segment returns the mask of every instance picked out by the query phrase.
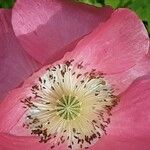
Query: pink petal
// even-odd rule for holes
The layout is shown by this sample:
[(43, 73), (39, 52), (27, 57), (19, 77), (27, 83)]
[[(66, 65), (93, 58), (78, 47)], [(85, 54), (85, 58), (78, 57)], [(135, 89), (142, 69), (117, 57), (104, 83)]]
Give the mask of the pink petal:
[(24, 50), (20, 45), (17, 40), (14, 34), (11, 23), (11, 10), (8, 10), (0, 9), (0, 99), (11, 89), (21, 84), (24, 80), (26, 78), (39, 68), (39, 64), (32, 59)]
[(24, 135), (24, 131), (26, 131), (26, 134), (30, 135), (29, 134), (23, 127), (23, 121), (21, 124), (20, 121), (21, 120), (25, 119), (23, 118), (25, 113), (25, 109), (23, 108), (23, 104), (21, 103), (21, 99), (22, 101), (24, 97), (25, 99), (25, 94), (27, 95), (31, 93), (30, 90), (26, 90), (25, 86), (24, 89), (20, 88), (14, 90), (7, 95), (4, 100), (1, 101), (0, 106), (0, 116), (1, 120), (0, 125), (0, 132), (9, 133), (17, 126), (18, 128), (18, 123), (20, 123), (21, 133), (19, 129), (18, 130), (18, 131), (20, 135)]
[(25, 49), (32, 56), (39, 62), (44, 63), (50, 57), (50, 63), (53, 62), (53, 59), (60, 59), (64, 55), (65, 51), (64, 47), (86, 34), (92, 31), (97, 25), (102, 23), (106, 21), (110, 16), (112, 12), (112, 8), (101, 8), (101, 9), (67, 0), (54, 0), (56, 1), (48, 0), (50, 1), (44, 0), (30, 0), (30, 4), (27, 0), (18, 0), (13, 10), (12, 18), (12, 22), (15, 33)]
[(117, 94), (122, 92), (129, 87), (130, 84), (137, 78), (147, 74), (150, 74), (150, 56), (148, 55), (147, 55), (134, 66), (128, 70), (121, 73), (110, 75), (106, 76), (107, 78), (113, 86), (114, 89), (116, 89), (115, 93)]
[(150, 148), (149, 143), (149, 139), (145, 138), (141, 138), (137, 139), (135, 138), (131, 139), (133, 138), (128, 139), (128, 138), (123, 139), (119, 139), (121, 138), (116, 136), (110, 136), (108, 135), (106, 136), (100, 141), (89, 150), (100, 150), (98, 149), (107, 150), (112, 150), (112, 147), (115, 150), (149, 150)]
[(120, 103), (118, 105), (114, 110), (112, 114), (111, 122), (107, 132), (108, 134), (103, 138), (101, 142), (97, 143), (93, 149), (97, 150), (97, 148), (101, 148), (107, 150), (111, 150), (113, 146), (114, 150), (141, 150), (141, 149), (145, 150), (149, 150), (150, 148), (150, 143), (149, 145), (150, 139), (150, 88), (150, 74), (149, 76), (145, 76), (142, 78), (134, 82), (130, 88), (125, 92), (121, 95)]
[[(7, 134), (1, 133), (0, 136), (0, 150), (20, 150), (18, 149), (23, 150), (48, 150), (50, 149), (52, 145), (43, 143), (39, 143), (37, 139), (32, 137), (14, 136)], [(61, 145), (62, 146), (56, 147), (60, 149), (58, 150), (66, 150), (66, 147)], [(55, 147), (53, 150), (57, 150)]]
[(24, 104), (20, 101), (23, 100), (27, 97), (32, 95), (31, 87), (36, 83), (37, 83), (39, 78), (45, 71), (47, 67), (48, 66), (45, 66), (39, 71), (35, 73), (24, 82), (21, 87), (15, 89), (9, 92), (5, 98), (0, 102), (0, 119), (1, 117), (0, 126), (0, 133), (2, 132), (11, 134), (15, 135), (24, 136), (30, 135), (30, 133), (27, 129), (23, 127), (23, 124), (25, 119), (26, 113), (26, 109), (23, 108)]
[(110, 19), (100, 27), (96, 27), (98, 28), (90, 34), (88, 35), (79, 42), (73, 52), (65, 56), (64, 60), (65, 59), (69, 57), (71, 58), (75, 58), (76, 61), (81, 61), (90, 68), (98, 68), (101, 72), (109, 74), (119, 73), (124, 71), (127, 70), (135, 65), (143, 57), (148, 53), (149, 45), (149, 40), (147, 32), (142, 22), (133, 12), (128, 9), (118, 9), (113, 13)]

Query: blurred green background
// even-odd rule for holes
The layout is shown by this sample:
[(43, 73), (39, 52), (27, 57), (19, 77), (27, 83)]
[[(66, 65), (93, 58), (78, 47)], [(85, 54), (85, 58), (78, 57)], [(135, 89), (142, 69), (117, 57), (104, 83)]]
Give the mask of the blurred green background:
[[(97, 7), (106, 6), (104, 5), (109, 5), (116, 9), (116, 8), (123, 7), (127, 7), (135, 11), (140, 17), (143, 21), (146, 27), (150, 34), (150, 0), (74, 0), (80, 2), (85, 3), (96, 6)], [(15, 0), (0, 0), (0, 8), (12, 8), (14, 3), (15, 3)]]
[(0, 0), (0, 8), (11, 8), (15, 2), (15, 0)]

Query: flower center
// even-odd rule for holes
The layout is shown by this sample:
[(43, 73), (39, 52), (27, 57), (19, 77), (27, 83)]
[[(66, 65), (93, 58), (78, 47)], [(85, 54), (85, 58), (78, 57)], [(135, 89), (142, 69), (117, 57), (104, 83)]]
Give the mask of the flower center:
[(27, 114), (27, 118), (25, 122), (24, 126), (31, 130), (31, 134), (37, 135), (41, 138), (40, 142), (48, 142), (49, 140), (52, 145), (51, 149), (62, 143), (66, 142), (69, 148), (75, 150), (87, 148), (94, 144), (105, 132), (106, 134), (106, 128), (110, 122), (110, 112), (112, 108), (116, 105), (117, 101), (117, 97), (113, 94), (113, 90), (104, 77), (101, 73), (96, 72), (96, 70), (92, 70), (88, 73), (82, 64), (78, 64), (73, 61), (67, 61), (65, 62), (46, 69), (45, 74), (39, 78), (39, 82), (34, 85), (31, 89), (32, 95), (26, 98), (23, 102), (28, 108)]
[(81, 105), (81, 103), (77, 100), (78, 99), (74, 96), (68, 95), (70, 96), (63, 96), (58, 102), (56, 106), (57, 106), (56, 109), (58, 113), (59, 116), (66, 120), (70, 120), (74, 119), (78, 116), (80, 115)]

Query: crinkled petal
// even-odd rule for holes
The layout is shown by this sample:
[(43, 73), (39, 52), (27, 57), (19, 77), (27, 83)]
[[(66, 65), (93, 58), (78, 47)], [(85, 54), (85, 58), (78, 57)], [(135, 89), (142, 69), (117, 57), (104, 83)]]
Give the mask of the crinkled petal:
[(97, 27), (95, 31), (83, 38), (77, 45), (72, 53), (68, 53), (65, 57), (64, 59), (69, 58), (73, 58), (77, 61), (83, 61), (83, 64), (87, 65), (90, 68), (97, 68), (102, 72), (108, 74), (113, 74), (122, 72), (127, 70), (134, 66), (139, 61), (148, 53), (149, 45), (149, 40), (147, 32), (142, 22), (131, 10), (124, 8), (120, 9), (119, 9), (112, 13), (111, 18), (106, 21), (101, 27)]
[[(19, 150), (17, 149), (24, 150), (50, 150), (52, 145), (47, 143), (48, 144), (43, 143), (39, 143), (37, 139), (35, 137), (31, 137), (25, 136), (26, 137), (20, 136), (15, 136), (7, 134), (1, 133), (0, 136), (0, 150)], [(63, 145), (59, 146), (58, 145), (59, 150), (66, 150), (66, 147)], [(53, 150), (57, 150), (55, 147)]]
[(135, 79), (144, 75), (150, 74), (150, 56), (148, 55), (147, 55), (134, 66), (128, 70), (121, 73), (110, 75), (106, 76), (110, 83), (112, 84), (116, 94), (122, 93), (125, 89), (126, 90)]
[(44, 63), (48, 58), (51, 64), (54, 60), (59, 59), (63, 56), (66, 51), (64, 48), (66, 46), (84, 35), (85, 35), (92, 31), (97, 25), (102, 23), (106, 21), (110, 16), (113, 10), (109, 7), (103, 8), (97, 8), (83, 4), (78, 3), (67, 0), (54, 0), (56, 1), (51, 0), (47, 1), (48, 0), (30, 0), (30, 4), (27, 0), (18, 0), (13, 10), (12, 18), (12, 22), (15, 33), (25, 49), (32, 56), (38, 61)]
[(145, 76), (140, 78), (132, 84), (128, 90), (121, 94), (120, 102), (113, 111), (110, 125), (107, 132), (108, 134), (102, 140), (102, 141), (97, 143), (93, 148), (93, 150), (101, 149), (110, 150), (112, 149), (112, 147), (116, 150), (141, 150), (141, 149), (145, 150), (149, 150), (150, 148), (150, 143), (149, 145), (150, 139), (150, 127), (149, 129), (150, 123), (150, 74), (149, 76)]
[(19, 85), (30, 75), (36, 70), (38, 69), (40, 65), (27, 54), (18, 42), (14, 34), (11, 23), (11, 10), (8, 10), (0, 9), (0, 99), (11, 89)]

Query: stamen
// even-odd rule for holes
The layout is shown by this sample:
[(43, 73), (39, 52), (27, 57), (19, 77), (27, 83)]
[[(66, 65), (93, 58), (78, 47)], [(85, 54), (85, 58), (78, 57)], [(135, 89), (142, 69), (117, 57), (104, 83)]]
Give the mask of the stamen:
[(36, 85), (32, 86), (31, 90), (34, 96), (28, 97), (22, 102), (28, 107), (28, 112), (26, 121), (23, 125), (30, 130), (31, 130), (31, 134), (37, 135), (41, 138), (40, 142), (49, 142), (52, 144), (51, 149), (55, 148), (56, 146), (64, 143), (64, 142), (68, 144), (68, 148), (75, 150), (84, 148), (87, 149), (106, 133), (106, 128), (110, 122), (111, 109), (116, 105), (117, 101), (117, 97), (113, 93), (112, 88), (102, 74), (95, 71), (95, 69), (89, 72), (86, 71), (82, 63), (77, 64), (72, 60), (54, 66), (46, 69), (44, 76), (39, 77), (39, 81)]

